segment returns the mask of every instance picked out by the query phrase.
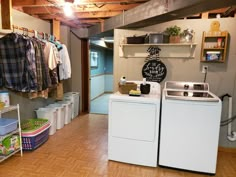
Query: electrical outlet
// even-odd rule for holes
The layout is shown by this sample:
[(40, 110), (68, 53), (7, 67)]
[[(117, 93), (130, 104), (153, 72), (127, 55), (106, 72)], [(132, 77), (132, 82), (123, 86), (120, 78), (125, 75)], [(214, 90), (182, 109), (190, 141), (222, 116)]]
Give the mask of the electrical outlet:
[(208, 66), (204, 65), (202, 67), (202, 73), (207, 73), (208, 71)]

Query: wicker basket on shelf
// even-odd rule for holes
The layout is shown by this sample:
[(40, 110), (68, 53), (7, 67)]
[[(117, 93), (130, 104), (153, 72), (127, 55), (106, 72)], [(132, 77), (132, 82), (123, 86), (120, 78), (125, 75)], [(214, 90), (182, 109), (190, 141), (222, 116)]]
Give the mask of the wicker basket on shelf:
[(137, 88), (137, 84), (132, 82), (127, 82), (123, 85), (122, 86), (119, 82), (119, 92), (123, 94), (128, 94), (130, 90), (136, 90)]

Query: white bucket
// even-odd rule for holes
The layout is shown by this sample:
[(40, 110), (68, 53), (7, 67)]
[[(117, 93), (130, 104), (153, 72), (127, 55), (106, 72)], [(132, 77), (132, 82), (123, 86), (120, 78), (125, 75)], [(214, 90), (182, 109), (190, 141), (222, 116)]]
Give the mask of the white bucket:
[(55, 134), (57, 126), (57, 109), (51, 108), (39, 108), (39, 109), (34, 111), (36, 111), (36, 114), (38, 118), (47, 119), (50, 121), (51, 125), (50, 129), (49, 130), (49, 135), (51, 135)]
[(70, 101), (60, 101), (56, 103), (61, 104), (62, 104), (66, 106), (65, 109), (66, 110), (65, 113), (65, 124), (69, 124), (71, 122), (72, 116), (72, 102)]
[(46, 107), (51, 108), (57, 108), (58, 110), (57, 125), (57, 129), (60, 129), (64, 127), (65, 121), (65, 107), (64, 105), (56, 104), (51, 104)]
[(73, 119), (79, 115), (79, 110), (80, 104), (79, 106), (80, 93), (78, 92), (66, 92), (68, 93), (64, 93), (64, 100), (68, 100), (72, 101), (72, 119)]
[(0, 91), (0, 101), (3, 102), (4, 102), (5, 106), (6, 107), (10, 106), (10, 104), (9, 93), (6, 91)]

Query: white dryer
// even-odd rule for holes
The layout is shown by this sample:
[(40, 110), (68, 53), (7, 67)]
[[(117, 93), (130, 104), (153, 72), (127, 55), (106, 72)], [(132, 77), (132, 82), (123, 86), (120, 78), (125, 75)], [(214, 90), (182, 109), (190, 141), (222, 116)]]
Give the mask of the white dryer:
[(163, 89), (160, 134), (159, 159), (159, 165), (193, 171), (214, 174), (216, 171), (216, 166), (218, 147), (219, 134), (221, 114), (221, 100), (215, 95), (209, 91), (209, 85), (206, 83), (182, 82), (169, 81), (165, 83), (165, 88)]
[[(157, 166), (158, 139), (159, 129), (160, 103), (161, 102), (160, 97), (161, 99), (160, 84), (152, 82), (146, 82), (151, 84), (151, 89), (149, 95), (142, 95), (138, 97), (130, 96), (127, 94), (121, 94), (118, 92), (110, 96), (109, 103), (109, 114), (108, 149), (108, 159), (111, 160), (134, 164), (155, 167)], [(133, 81), (140, 85), (141, 82), (137, 81)]]

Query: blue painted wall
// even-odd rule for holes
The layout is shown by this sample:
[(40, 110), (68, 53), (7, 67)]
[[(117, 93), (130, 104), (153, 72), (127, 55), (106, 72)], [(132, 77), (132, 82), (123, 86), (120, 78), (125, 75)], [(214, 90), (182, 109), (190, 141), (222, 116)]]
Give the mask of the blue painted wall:
[(95, 67), (90, 67), (90, 74), (91, 78), (90, 83), (91, 87), (90, 94), (90, 98), (93, 99), (101, 95), (105, 92), (113, 92), (113, 51), (105, 48), (94, 45), (90, 45), (90, 52), (97, 52), (98, 56), (98, 67), (94, 68)]
[(106, 50), (106, 52), (105, 50), (106, 54), (105, 57), (106, 55), (105, 64), (105, 73), (107, 73), (111, 74), (112, 73), (113, 75), (113, 51), (111, 50)]
[(98, 67), (96, 68), (91, 68), (93, 67), (90, 68), (91, 72), (91, 74), (90, 72), (91, 76), (104, 74), (105, 72), (104, 73), (105, 63), (105, 49), (102, 48), (97, 46), (91, 45), (90, 48), (90, 52), (97, 52), (98, 56)]

